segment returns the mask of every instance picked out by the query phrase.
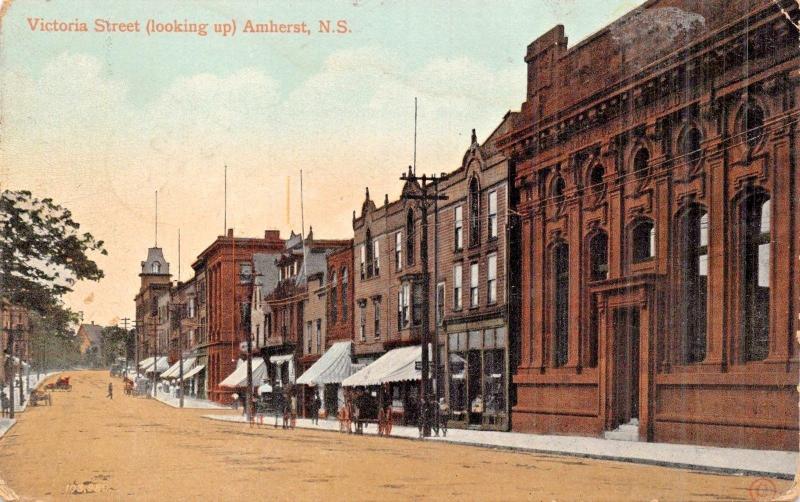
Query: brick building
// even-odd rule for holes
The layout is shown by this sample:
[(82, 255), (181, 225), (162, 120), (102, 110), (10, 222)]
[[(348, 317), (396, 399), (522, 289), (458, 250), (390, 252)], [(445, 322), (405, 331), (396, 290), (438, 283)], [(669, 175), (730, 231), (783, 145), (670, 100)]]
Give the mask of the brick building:
[(800, 306), (796, 257), (800, 248), (797, 152), (798, 54), (797, 33), (771, 1), (706, 1), (652, 0), (571, 48), (560, 25), (533, 42), (527, 50), (528, 92), (520, 113), (511, 115), (512, 129), (497, 141), (515, 165), (521, 217), (521, 345), (519, 366), (514, 377), (519, 397), (512, 413), (514, 431), (600, 435), (643, 440), (775, 449), (797, 449), (797, 346), (790, 335), (798, 329)]
[(206, 380), (207, 397), (218, 402), (230, 402), (231, 388), (220, 388), (218, 384), (235, 369), (241, 342), (247, 340), (246, 325), (242, 321), (241, 309), (245, 305), (249, 306), (252, 293), (253, 268), (253, 255), (257, 253), (274, 252), (283, 248), (284, 243), (277, 230), (266, 230), (264, 238), (252, 238), (234, 237), (232, 229), (228, 229), (227, 236), (220, 236), (200, 254), (193, 265), (196, 275), (202, 273), (205, 277), (207, 342), (198, 344), (198, 349), (207, 353)]
[[(148, 254), (146, 260), (141, 262), (140, 289), (135, 298), (136, 318), (136, 348), (135, 355), (136, 367), (139, 368), (139, 362), (155, 356), (159, 348), (157, 344), (158, 338), (159, 312), (158, 307), (160, 298), (165, 295), (169, 297), (171, 285), (171, 275), (169, 271), (169, 264), (165, 259), (161, 248), (154, 247), (148, 249)], [(161, 345), (160, 352), (164, 355), (167, 349), (166, 345)]]
[[(14, 345), (13, 350), (14, 356), (23, 361), (31, 362), (30, 332), (31, 328), (30, 313), (26, 308), (13, 304), (4, 298), (0, 298), (0, 319), (2, 323), (2, 330), (0, 330), (0, 349), (5, 355), (9, 350), (9, 330), (16, 330), (14, 333)], [(5, 374), (7, 367), (5, 361), (0, 366), (0, 381), (5, 382)]]
[(349, 240), (342, 248), (329, 252), (327, 258), (328, 277), (327, 308), (327, 313), (325, 343), (327, 349), (334, 343), (340, 341), (353, 341), (354, 300), (353, 271), (354, 260), (353, 247), (353, 241)]

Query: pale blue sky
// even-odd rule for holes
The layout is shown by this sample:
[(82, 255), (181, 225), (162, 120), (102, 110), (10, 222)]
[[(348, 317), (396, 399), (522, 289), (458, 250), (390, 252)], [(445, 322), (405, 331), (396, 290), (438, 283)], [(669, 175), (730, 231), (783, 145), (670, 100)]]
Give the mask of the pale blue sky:
[[(307, 226), (312, 224), (318, 237), (350, 237), (352, 209), (360, 207), (365, 185), (377, 199), (397, 197), (401, 184), (396, 178), (412, 160), (413, 97), (420, 97), (418, 160), (422, 170), (441, 172), (457, 168), (474, 127), (483, 140), (509, 109), (517, 110), (524, 99), (526, 70), (523, 59), (528, 43), (557, 24), (564, 24), (572, 45), (642, 3), (637, 0), (420, 1), (319, 1), (15, 0), (3, 21), (0, 49), (3, 120), (0, 179), (5, 187), (27, 188), (65, 203), (88, 230), (107, 242), (110, 255), (100, 261), (108, 277), (99, 284), (82, 284), (68, 303), (101, 324), (132, 313), (140, 262), (153, 242), (153, 191), (160, 190), (159, 241), (177, 273), (177, 228), (182, 231), (182, 278), (187, 279), (190, 262), (222, 231), (222, 165), (229, 165), (229, 223), (239, 235), (260, 235), (266, 227), (299, 230), (298, 171), (304, 169)], [(27, 17), (92, 23), (95, 18), (144, 23), (147, 19), (208, 22), (243, 21), (307, 22), (314, 31), (319, 19), (347, 19), (353, 32), (348, 36), (253, 34), (224, 38), (220, 36), (74, 33), (31, 33)], [(287, 222), (284, 209), (289, 176), (292, 211)]]

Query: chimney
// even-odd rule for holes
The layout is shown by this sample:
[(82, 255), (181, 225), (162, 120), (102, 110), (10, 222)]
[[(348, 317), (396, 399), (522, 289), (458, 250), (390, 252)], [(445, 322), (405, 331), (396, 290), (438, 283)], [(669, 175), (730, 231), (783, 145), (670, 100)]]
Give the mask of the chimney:
[(229, 228), (227, 231), (227, 237), (233, 237), (233, 228)]

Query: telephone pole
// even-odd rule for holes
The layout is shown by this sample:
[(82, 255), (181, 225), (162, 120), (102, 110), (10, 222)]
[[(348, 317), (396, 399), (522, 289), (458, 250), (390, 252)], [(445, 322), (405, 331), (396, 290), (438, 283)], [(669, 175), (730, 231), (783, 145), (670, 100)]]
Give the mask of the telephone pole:
[(130, 333), (128, 329), (128, 325), (131, 320), (130, 318), (125, 317), (121, 319), (125, 333), (124, 341), (125, 345), (124, 347), (125, 355), (125, 370), (127, 371), (129, 364), (129, 352), (128, 350)]
[(433, 364), (434, 374), (438, 374), (439, 366), (438, 340), (431, 340), (430, 325), (430, 278), (428, 262), (428, 210), (430, 205), (434, 203), (434, 210), (438, 212), (438, 200), (447, 200), (447, 196), (438, 195), (438, 183), (441, 177), (436, 175), (418, 177), (410, 165), (409, 172), (401, 176), (401, 180), (419, 187), (419, 194), (414, 190), (404, 190), (403, 200), (417, 200), (421, 213), (421, 228), (422, 232), (420, 244), (421, 265), (422, 307), (422, 314), (421, 351), (422, 361), (421, 376), (423, 384), (423, 391), (421, 396), (422, 424), (422, 437), (430, 437), (431, 433), (432, 420), (435, 414), (433, 409), (432, 396), (433, 392), (431, 379), (429, 345), (433, 353)]

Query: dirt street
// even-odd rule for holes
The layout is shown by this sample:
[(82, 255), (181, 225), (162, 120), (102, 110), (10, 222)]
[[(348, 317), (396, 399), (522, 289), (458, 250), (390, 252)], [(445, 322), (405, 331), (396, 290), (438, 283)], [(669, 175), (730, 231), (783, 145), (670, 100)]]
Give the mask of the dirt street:
[[(336, 433), (296, 430), (254, 429), (242, 424), (224, 423), (201, 418), (208, 410), (177, 410), (153, 400), (123, 396), (120, 379), (109, 379), (107, 372), (71, 372), (73, 391), (54, 393), (53, 407), (29, 408), (10, 432), (0, 441), (0, 477), (25, 500), (120, 500), (394, 500), (403, 499), (512, 500), (679, 500), (753, 500), (750, 487), (760, 482), (755, 478), (703, 474), (680, 470), (622, 463), (499, 451), (480, 448), (395, 439), (347, 436)], [(104, 398), (109, 380), (115, 385), (114, 401)], [(769, 480), (780, 491), (791, 483)]]

